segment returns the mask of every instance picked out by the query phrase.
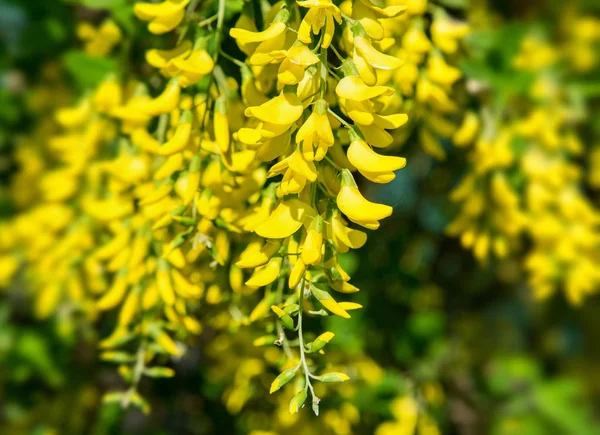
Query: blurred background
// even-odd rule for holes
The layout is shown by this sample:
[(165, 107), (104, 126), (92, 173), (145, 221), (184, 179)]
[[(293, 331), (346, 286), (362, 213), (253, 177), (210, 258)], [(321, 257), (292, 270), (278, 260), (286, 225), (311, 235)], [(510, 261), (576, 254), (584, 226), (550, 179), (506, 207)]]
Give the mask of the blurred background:
[[(393, 182), (382, 187), (365, 186), (370, 197), (394, 206), (394, 215), (370, 235), (364, 248), (344, 255), (344, 265), (361, 291), (352, 299), (365, 307), (347, 320), (324, 318), (322, 327), (337, 334), (327, 358), (345, 361), (356, 381), (340, 386), (324, 400), (320, 418), (303, 411), (299, 417), (287, 414), (288, 397), (265, 396), (272, 375), (254, 373), (269, 351), (251, 346), (254, 335), (244, 328), (225, 334), (208, 327), (193, 342), (185, 356), (172, 364), (178, 375), (171, 379), (144, 379), (139, 387), (153, 412), (101, 403), (102, 396), (121, 382), (113, 364), (98, 360), (97, 341), (110, 333), (110, 322), (87, 323), (63, 310), (45, 321), (35, 318), (24, 278), (13, 279), (0, 294), (0, 434), (278, 434), (438, 434), (561, 434), (600, 434), (600, 348), (600, 302), (590, 289), (582, 300), (563, 291), (565, 284), (559, 277), (550, 291), (531, 278), (535, 271), (533, 254), (550, 259), (554, 250), (531, 229), (504, 255), (473, 254), (473, 243), (447, 229), (466, 206), (449, 195), (464, 179), (486, 164), (482, 155), (460, 149), (438, 134), (436, 139), (447, 155), (444, 160), (433, 158), (418, 138), (423, 124), (415, 124), (401, 141), (400, 152), (409, 162)], [(600, 208), (599, 114), (600, 80), (598, 61), (600, 2), (445, 0), (431, 3), (470, 23), (472, 33), (464, 39), (465, 53), (457, 63), (465, 78), (463, 104), (483, 119), (490, 110), (509, 114), (497, 122), (509, 124), (529, 117), (541, 104), (525, 98), (540, 77), (568, 94), (559, 104), (578, 118), (570, 129), (582, 148), (576, 153), (559, 152), (578, 175), (572, 179), (582, 200), (596, 214)], [(23, 158), (17, 144), (34, 131), (36, 120), (55, 107), (72, 102), (73, 96), (120, 66), (117, 58), (87, 56), (74, 24), (83, 21), (99, 25), (109, 14), (123, 30), (136, 26), (130, 3), (124, 0), (0, 0), (0, 220), (9, 219), (23, 207), (14, 191), (27, 189), (19, 175)], [(598, 264), (600, 227), (596, 218), (589, 230), (592, 246), (574, 248), (573, 258), (589, 257), (592, 265)], [(570, 60), (532, 65), (546, 50), (574, 56)], [(533, 142), (524, 140), (510, 146), (517, 158), (525, 154)], [(570, 31), (584, 21), (583, 40), (572, 40)], [(131, 58), (143, 64), (143, 47), (132, 47)], [(516, 179), (528, 176), (526, 164), (510, 173)], [(542, 117), (542, 130), (550, 128), (548, 118)], [(1, 277), (11, 265), (0, 262)], [(524, 200), (527, 189), (513, 189)], [(560, 237), (570, 237), (568, 223)], [(539, 171), (555, 171), (550, 164)], [(533, 225), (545, 223), (539, 215)], [(494, 217), (502, 212), (487, 210)]]

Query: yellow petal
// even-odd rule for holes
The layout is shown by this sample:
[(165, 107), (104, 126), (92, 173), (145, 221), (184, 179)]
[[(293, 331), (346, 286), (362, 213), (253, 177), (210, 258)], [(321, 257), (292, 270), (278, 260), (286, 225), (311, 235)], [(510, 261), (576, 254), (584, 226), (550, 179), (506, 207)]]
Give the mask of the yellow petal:
[(192, 45), (191, 41), (186, 40), (174, 48), (170, 50), (162, 50), (152, 49), (147, 51), (145, 56), (148, 63), (152, 66), (159, 68), (164, 68), (170, 60), (175, 58), (187, 56), (192, 50)]
[(382, 204), (374, 203), (365, 199), (357, 188), (352, 186), (342, 186), (337, 197), (337, 204), (341, 211), (352, 220), (365, 221), (377, 221), (390, 216), (393, 211), (392, 207)]
[(392, 156), (385, 156), (375, 153), (364, 140), (354, 140), (349, 147), (347, 151), (348, 160), (360, 171), (364, 171), (377, 173), (380, 172), (392, 172), (402, 168), (406, 165), (406, 159), (404, 158)]
[(255, 32), (237, 28), (232, 28), (230, 31), (230, 36), (240, 42), (245, 44), (255, 42), (259, 42), (275, 38), (282, 34), (286, 28), (285, 24), (282, 22), (275, 22), (270, 25), (267, 29), (261, 32)]
[(245, 112), (246, 116), (254, 116), (262, 121), (271, 123), (277, 125), (289, 125), (299, 119), (302, 114), (303, 110), (302, 102), (296, 94), (290, 93), (283, 93), (278, 96), (259, 106), (251, 107), (247, 108)]
[(316, 211), (308, 205), (296, 199), (290, 199), (281, 203), (266, 220), (255, 228), (255, 232), (259, 235), (266, 238), (273, 238), (278, 239), (288, 237), (294, 233), (305, 223), (307, 219), (311, 219), (316, 215)]
[(356, 36), (354, 40), (355, 47), (358, 51), (365, 59), (369, 64), (378, 69), (389, 70), (397, 69), (402, 65), (402, 61), (396, 57), (384, 54), (374, 48), (369, 40), (361, 36)]
[(271, 283), (276, 280), (279, 274), (281, 266), (282, 261), (282, 257), (276, 257), (271, 259), (266, 265), (256, 268), (253, 274), (250, 278), (245, 284), (251, 287), (262, 287), (267, 285)]
[(360, 77), (354, 76), (345, 76), (338, 84), (336, 88), (336, 93), (340, 98), (344, 98), (349, 100), (362, 101), (368, 100), (380, 96), (389, 96), (395, 93), (392, 88), (385, 86), (368, 86)]

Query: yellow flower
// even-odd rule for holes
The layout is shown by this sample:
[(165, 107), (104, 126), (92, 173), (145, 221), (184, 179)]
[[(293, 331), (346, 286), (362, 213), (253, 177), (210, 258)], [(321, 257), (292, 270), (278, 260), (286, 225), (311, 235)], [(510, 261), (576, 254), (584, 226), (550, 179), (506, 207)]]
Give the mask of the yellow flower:
[(327, 105), (325, 101), (321, 99), (316, 102), (314, 110), (306, 121), (300, 128), (296, 135), (296, 143), (302, 142), (302, 154), (307, 161), (317, 160), (318, 161), (322, 160), (327, 152), (328, 148), (334, 144), (334, 139), (333, 134), (327, 113)]
[(254, 117), (266, 123), (273, 124), (277, 126), (284, 126), (280, 134), (288, 128), (293, 123), (299, 119), (302, 114), (303, 110), (302, 102), (296, 94), (289, 92), (283, 92), (274, 98), (259, 106), (249, 107), (245, 110), (245, 115)]
[(200, 81), (203, 77), (211, 72), (214, 67), (214, 62), (212, 58), (205, 50), (200, 49), (198, 50), (193, 50), (186, 58), (182, 55), (174, 57), (172, 61), (172, 67), (178, 71), (171, 74), (177, 75), (179, 79), (179, 84), (183, 87), (187, 87)]
[(273, 63), (278, 63), (285, 57), (287, 48), (291, 46), (293, 42), (293, 33), (287, 31), (286, 24), (290, 17), (290, 13), (286, 8), (282, 8), (278, 13), (268, 28), (261, 32), (239, 28), (232, 28), (230, 31), (230, 36), (235, 39), (241, 49), (250, 55), (248, 61), (249, 65), (261, 66)]
[(393, 210), (390, 206), (371, 202), (365, 199), (359, 191), (349, 170), (343, 170), (342, 175), (342, 186), (336, 200), (339, 208), (350, 220), (360, 225), (369, 229), (376, 229), (380, 226), (378, 221), (391, 215)]
[(323, 218), (319, 215), (314, 218), (303, 245), (302, 246), (301, 261), (307, 265), (314, 265), (319, 263), (321, 259), (321, 253), (323, 246), (323, 227), (324, 225)]
[(304, 188), (307, 181), (314, 182), (317, 180), (317, 169), (313, 161), (306, 160), (301, 152), (297, 150), (288, 157), (274, 165), (270, 170), (268, 174), (269, 177), (284, 173), (283, 178), (278, 188), (278, 196), (284, 196), (290, 194), (299, 194)]
[(150, 115), (154, 116), (166, 113), (169, 113), (175, 109), (179, 103), (180, 93), (180, 87), (177, 80), (171, 80), (161, 94), (143, 106), (143, 110)]
[(257, 226), (254, 231), (261, 236), (267, 238), (283, 239), (295, 233), (304, 224), (309, 224), (316, 214), (315, 210), (307, 204), (297, 199), (290, 199), (280, 203), (270, 216), (262, 223)]
[(215, 105), (213, 119), (213, 123), (215, 138), (221, 152), (225, 153), (229, 150), (230, 144), (230, 137), (229, 124), (227, 116), (227, 99), (223, 94), (215, 101)]
[(310, 8), (303, 19), (298, 30), (298, 39), (305, 44), (311, 44), (311, 29), (313, 34), (317, 35), (325, 24), (325, 32), (321, 46), (323, 48), (328, 48), (332, 40), (335, 29), (334, 19), (338, 24), (342, 24), (342, 17), (341, 12), (337, 6), (333, 4), (331, 0), (308, 0), (304, 1), (297, 1), (298, 5), (306, 8)]
[(406, 164), (406, 158), (391, 156), (385, 156), (375, 153), (369, 145), (363, 140), (351, 129), (351, 135), (352, 141), (347, 151), (347, 155), (349, 160), (359, 171), (364, 176), (371, 181), (378, 183), (387, 183), (395, 178), (394, 171), (403, 168)]
[(447, 64), (441, 56), (431, 55), (428, 60), (428, 68), (427, 70), (429, 79), (434, 82), (443, 86), (449, 89), (462, 75), (461, 71), (457, 68), (452, 67)]
[(134, 6), (134, 12), (137, 17), (142, 20), (149, 21), (148, 29), (151, 33), (158, 34), (162, 34), (171, 31), (179, 25), (185, 14), (185, 8), (190, 0), (167, 0), (161, 3), (136, 3)]
[(387, 70), (392, 70), (397, 69), (402, 65), (402, 61), (393, 56), (387, 55), (382, 53), (373, 47), (371, 41), (366, 37), (359, 34), (354, 37), (354, 51), (353, 60), (361, 77), (367, 85), (372, 86), (377, 83), (377, 76), (374, 69)]
[(245, 250), (241, 254), (236, 266), (240, 268), (254, 268), (266, 264), (278, 251), (281, 246), (281, 242), (278, 240), (267, 240), (264, 245), (260, 246), (260, 242), (253, 244), (249, 244)]
[(280, 270), (282, 261), (282, 257), (275, 257), (270, 260), (266, 265), (260, 266), (256, 268), (253, 274), (250, 278), (245, 284), (250, 287), (262, 287), (267, 285), (271, 283), (276, 280), (279, 275)]
[(318, 63), (319, 59), (305, 44), (300, 43), (293, 46), (286, 52), (286, 56), (280, 65), (277, 76), (280, 83), (284, 85), (294, 85), (299, 83), (303, 79), (306, 67)]
[(157, 149), (157, 154), (165, 156), (169, 156), (182, 151), (188, 146), (192, 125), (192, 113), (186, 110), (180, 120), (180, 123), (175, 130), (175, 132), (171, 138)]
[(366, 233), (362, 232), (363, 231), (348, 228), (344, 220), (338, 210), (334, 210), (331, 218), (331, 222), (327, 224), (327, 238), (332, 241), (337, 251), (341, 253), (348, 252), (349, 248), (356, 249), (360, 248), (366, 243), (367, 237)]
[(432, 40), (437, 47), (445, 53), (452, 54), (456, 52), (458, 48), (458, 40), (464, 38), (470, 31), (469, 24), (448, 18), (436, 18), (431, 26), (431, 32)]
[(340, 105), (343, 110), (355, 123), (358, 127), (368, 143), (377, 147), (385, 147), (391, 144), (393, 140), (390, 134), (384, 130), (389, 129), (395, 129), (406, 123), (408, 119), (407, 115), (403, 114), (399, 114), (381, 115), (377, 113), (377, 106), (373, 100), (378, 97), (389, 96), (393, 94), (394, 90), (386, 86), (367, 86), (363, 80), (359, 77), (353, 76), (348, 76), (339, 81), (336, 91), (339, 98)]
[(370, 38), (378, 41), (384, 38), (384, 29), (379, 20), (382, 19), (396, 17), (403, 13), (407, 10), (407, 6), (401, 5), (392, 5), (384, 7), (379, 7), (373, 4), (373, 2), (369, 0), (360, 0), (354, 2), (352, 8), (352, 18), (358, 20), (363, 27)]
[(473, 141), (475, 137), (478, 132), (480, 125), (479, 117), (472, 111), (468, 111), (465, 115), (462, 123), (458, 130), (453, 134), (452, 139), (454, 143), (457, 147), (464, 147), (468, 145)]
[(170, 50), (164, 50), (152, 49), (147, 51), (145, 55), (146, 61), (152, 66), (161, 69), (166, 67), (175, 59), (188, 56), (192, 50), (192, 41), (185, 40), (174, 48)]
[(110, 53), (114, 45), (120, 42), (122, 35), (121, 31), (117, 25), (111, 19), (106, 20), (96, 29), (88, 23), (82, 23), (77, 26), (77, 34), (79, 38), (86, 42), (85, 47), (86, 53), (91, 56), (104, 56)]

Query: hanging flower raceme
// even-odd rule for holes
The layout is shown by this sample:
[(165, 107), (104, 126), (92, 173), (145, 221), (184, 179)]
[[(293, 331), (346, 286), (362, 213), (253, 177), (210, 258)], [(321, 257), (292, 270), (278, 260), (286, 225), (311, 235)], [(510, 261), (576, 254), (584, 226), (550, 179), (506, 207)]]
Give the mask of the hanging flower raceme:
[[(9, 281), (25, 262), (34, 276), (37, 315), (47, 318), (65, 304), (73, 304), (89, 319), (111, 322), (112, 333), (99, 341), (100, 358), (117, 364), (126, 388), (106, 394), (105, 401), (149, 409), (137, 388), (142, 377), (172, 377), (171, 360), (182, 357), (193, 337), (201, 333), (206, 322), (221, 334), (244, 327), (259, 335), (264, 328), (277, 332), (276, 338), (254, 337), (255, 346), (269, 346), (282, 357), (259, 366), (280, 371), (269, 391), (284, 389), (291, 413), (297, 413), (308, 400), (317, 415), (320, 403), (312, 383), (340, 383), (348, 380), (344, 367), (330, 367), (321, 355), (335, 336), (330, 331), (310, 332), (312, 316), (336, 316), (347, 320), (360, 305), (346, 299), (359, 290), (341, 265), (340, 254), (363, 247), (368, 235), (354, 225), (376, 230), (394, 208), (367, 200), (359, 188), (360, 182), (389, 183), (406, 163), (405, 159), (373, 150), (393, 144), (392, 132), (407, 123), (407, 115), (391, 102), (397, 92), (379, 78), (401, 67), (402, 61), (387, 52), (383, 20), (401, 15), (405, 7), (382, 7), (360, 0), (351, 18), (331, 1), (299, 1), (296, 5), (279, 3), (257, 21), (244, 10), (228, 33), (246, 57), (238, 60), (222, 50), (226, 2), (219, 2), (217, 17), (201, 19), (203, 5), (187, 0), (136, 3), (133, 10), (155, 35), (176, 31), (178, 40), (163, 39), (171, 46), (148, 47), (144, 59), (155, 71), (138, 79), (111, 74), (75, 104), (55, 112), (56, 131), (44, 144), (54, 158), (47, 168), (36, 167), (34, 158), (23, 170), (23, 179), (39, 179), (35, 186), (41, 202), (20, 215), (1, 232), (15, 235), (2, 240), (0, 286)], [(80, 32), (86, 41), (117, 34), (110, 21), (97, 31), (84, 26)], [(33, 226), (48, 229), (35, 237), (27, 229)], [(345, 47), (351, 47), (350, 56), (341, 57)], [(107, 37), (105, 43), (115, 44), (119, 39)], [(216, 33), (207, 28), (216, 20)], [(111, 48), (95, 52), (108, 56)]]

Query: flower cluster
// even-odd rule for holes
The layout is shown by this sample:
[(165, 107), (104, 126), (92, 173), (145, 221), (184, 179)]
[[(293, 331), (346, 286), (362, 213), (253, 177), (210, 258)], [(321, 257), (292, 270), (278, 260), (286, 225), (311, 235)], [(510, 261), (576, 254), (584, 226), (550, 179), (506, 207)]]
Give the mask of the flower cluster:
[[(162, 365), (186, 352), (184, 343), (203, 330), (200, 305), (228, 306), (236, 313), (225, 325), (230, 328), (253, 324), (266, 325), (267, 334), (254, 339), (256, 346), (281, 346), (284, 358), (277, 363), (281, 372), (271, 384), (271, 394), (299, 375), (288, 409), (295, 414), (309, 397), (315, 414), (320, 404), (312, 383), (340, 383), (350, 378), (337, 370), (318, 374), (318, 356), (334, 337), (333, 332), (305, 333), (306, 323), (313, 317), (332, 315), (346, 318), (361, 305), (335, 297), (359, 291), (340, 264), (340, 255), (364, 245), (368, 235), (358, 227), (374, 230), (393, 212), (392, 207), (367, 200), (357, 186), (356, 174), (374, 183), (389, 183), (406, 163), (404, 158), (382, 154), (393, 141), (391, 133), (408, 121), (393, 103), (395, 89), (382, 83), (402, 62), (384, 52), (390, 41), (384, 40), (383, 21), (405, 13), (403, 6), (381, 8), (367, 0), (356, 1), (348, 15), (329, 0), (313, 0), (275, 4), (260, 20), (243, 10), (228, 33), (246, 57), (244, 62), (223, 51), (225, 2), (219, 1), (216, 16), (204, 19), (187, 0), (169, 0), (159, 3), (135, 3), (134, 12), (152, 34), (180, 33), (175, 47), (147, 49), (145, 59), (163, 77), (147, 83), (132, 78), (124, 82), (111, 75), (74, 105), (56, 110), (51, 132), (34, 159), (28, 159), (19, 176), (41, 174), (36, 201), (12, 221), (2, 227), (4, 284), (23, 263), (35, 294), (37, 316), (44, 318), (66, 307), (90, 321), (117, 312), (113, 332), (99, 342), (102, 359), (119, 364), (119, 372), (131, 388), (106, 395), (106, 401), (148, 407), (136, 390), (141, 377), (173, 376), (172, 368)], [(111, 20), (96, 28), (82, 23), (78, 32), (90, 56), (107, 55), (122, 34)], [(47, 163), (39, 160), (46, 151), (53, 156)], [(43, 234), (32, 233), (28, 228), (46, 228)], [(214, 318), (208, 322), (218, 330), (220, 321)], [(344, 50), (354, 54), (349, 58), (341, 57)]]
[[(600, 21), (567, 12), (558, 43), (536, 28), (521, 37), (508, 65), (516, 83), (483, 80), (468, 45), (485, 47), (485, 38), (478, 38), (467, 14), (453, 16), (443, 7), (427, 1), (315, 0), (252, 2), (161, 0), (136, 2), (132, 7), (142, 41), (115, 16), (95, 25), (80, 22), (76, 34), (83, 43), (82, 55), (90, 70), (115, 67), (77, 96), (69, 93), (53, 68), (43, 72), (45, 87), (32, 91), (30, 105), (38, 120), (31, 134), (19, 139), (14, 158), (19, 168), (12, 181), (11, 196), (19, 213), (0, 224), (0, 288), (26, 281), (39, 319), (55, 316), (63, 330), (100, 321), (99, 358), (117, 365), (125, 387), (107, 394), (104, 401), (150, 409), (138, 389), (142, 377), (172, 377), (174, 365), (204, 332), (212, 338), (205, 351), (215, 362), (210, 375), (231, 380), (221, 396), (229, 412), (237, 413), (257, 395), (256, 386), (275, 394), (278, 419), (270, 427), (282, 432), (294, 422), (300, 409), (308, 404), (318, 416), (320, 400), (335, 391), (343, 398), (354, 397), (349, 378), (377, 386), (383, 370), (363, 354), (349, 364), (335, 350), (336, 334), (321, 327), (323, 317), (349, 318), (361, 305), (350, 300), (357, 291), (345, 263), (351, 251), (365, 246), (369, 230), (378, 230), (393, 213), (393, 206), (372, 201), (364, 187), (390, 184), (407, 161), (396, 152), (401, 145), (421, 144), (416, 155), (430, 165), (464, 164), (464, 174), (448, 198), (457, 209), (446, 230), (482, 263), (520, 256), (534, 294), (543, 299), (562, 287), (570, 303), (577, 304), (600, 287), (600, 214), (584, 188), (582, 161), (587, 151), (580, 134), (581, 88), (569, 81), (596, 70)], [(434, 406), (443, 395), (439, 386), (430, 384), (413, 394), (402, 391), (390, 407), (394, 420), (380, 425), (376, 433), (438, 434), (438, 428), (420, 402)], [(360, 421), (356, 406), (346, 402), (337, 409), (324, 409), (321, 427), (345, 435)], [(593, 189), (599, 186), (600, 151), (591, 152), (588, 180)]]
[[(593, 69), (595, 63), (594, 52), (588, 48), (591, 42), (600, 38), (600, 22), (588, 17), (578, 17), (568, 14), (564, 17), (565, 27), (570, 29), (562, 45), (552, 45), (543, 35), (533, 32), (524, 36), (511, 62), (516, 74), (534, 73), (535, 78), (526, 88), (525, 95), (512, 96), (518, 103), (517, 110), (503, 112), (493, 107), (485, 107), (482, 132), (468, 152), (469, 171), (451, 194), (451, 199), (461, 204), (460, 211), (448, 228), (450, 234), (459, 236), (463, 246), (472, 250), (479, 261), (486, 262), (491, 255), (501, 260), (522, 251), (527, 240), (532, 247), (526, 252), (523, 265), (529, 276), (529, 283), (537, 298), (546, 298), (560, 288), (571, 304), (581, 304), (585, 296), (597, 290), (600, 283), (598, 248), (600, 233), (598, 208), (585, 196), (582, 185), (583, 173), (576, 160), (586, 152), (577, 129), (581, 117), (577, 105), (568, 94), (568, 88), (561, 82)], [(557, 74), (558, 69), (567, 64), (572, 68), (567, 73)]]

